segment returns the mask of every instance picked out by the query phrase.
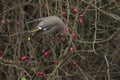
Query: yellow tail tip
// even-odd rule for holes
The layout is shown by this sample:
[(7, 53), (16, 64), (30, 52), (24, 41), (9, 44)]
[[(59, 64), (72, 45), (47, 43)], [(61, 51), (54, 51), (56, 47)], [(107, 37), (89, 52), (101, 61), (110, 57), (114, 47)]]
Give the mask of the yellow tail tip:
[(28, 41), (32, 40), (30, 39), (32, 38), (28, 37)]

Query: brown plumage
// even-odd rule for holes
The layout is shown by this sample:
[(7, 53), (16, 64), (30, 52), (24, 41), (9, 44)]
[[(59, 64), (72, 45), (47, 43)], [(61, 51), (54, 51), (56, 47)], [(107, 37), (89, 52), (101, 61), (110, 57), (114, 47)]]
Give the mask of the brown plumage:
[(37, 25), (38, 26), (33, 29), (30, 31), (34, 33), (40, 31), (41, 33), (49, 35), (50, 34), (57, 32), (61, 34), (61, 33), (65, 33), (66, 27), (65, 23), (58, 17), (56, 16), (48, 16), (50, 17), (43, 18), (41, 22)]

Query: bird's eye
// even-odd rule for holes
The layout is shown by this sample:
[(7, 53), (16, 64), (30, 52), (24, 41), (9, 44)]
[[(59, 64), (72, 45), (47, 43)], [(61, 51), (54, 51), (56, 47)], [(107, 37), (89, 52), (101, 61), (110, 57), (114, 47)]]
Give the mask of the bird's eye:
[(43, 32), (48, 30), (48, 28), (44, 27), (45, 28), (42, 28), (39, 30)]
[(46, 31), (47, 29), (48, 28), (44, 28), (43, 31)]
[(41, 27), (39, 24), (38, 27), (40, 31), (45, 31), (49, 29), (46, 27)]

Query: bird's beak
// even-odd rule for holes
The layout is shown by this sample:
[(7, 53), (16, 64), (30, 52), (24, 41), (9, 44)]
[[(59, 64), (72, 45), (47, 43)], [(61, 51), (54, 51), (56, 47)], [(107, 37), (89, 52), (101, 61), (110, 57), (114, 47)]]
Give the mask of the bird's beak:
[(38, 32), (37, 31), (42, 29), (42, 28), (38, 26), (34, 28), (30, 31), (34, 33), (34, 32)]

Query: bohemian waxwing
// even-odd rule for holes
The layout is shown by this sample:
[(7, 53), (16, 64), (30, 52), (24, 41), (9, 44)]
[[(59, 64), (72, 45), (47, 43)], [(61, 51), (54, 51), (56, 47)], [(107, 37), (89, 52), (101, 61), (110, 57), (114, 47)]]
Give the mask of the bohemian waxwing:
[(40, 32), (47, 35), (50, 34), (57, 32), (61, 34), (64, 33), (65, 33), (66, 27), (65, 23), (58, 17), (56, 16), (49, 16), (45, 18), (42, 18), (42, 21), (38, 23), (40, 24), (36, 25), (38, 26), (34, 28), (30, 31), (34, 34), (36, 32)]

